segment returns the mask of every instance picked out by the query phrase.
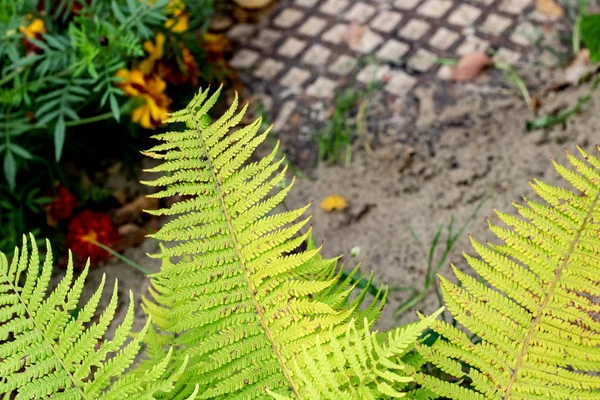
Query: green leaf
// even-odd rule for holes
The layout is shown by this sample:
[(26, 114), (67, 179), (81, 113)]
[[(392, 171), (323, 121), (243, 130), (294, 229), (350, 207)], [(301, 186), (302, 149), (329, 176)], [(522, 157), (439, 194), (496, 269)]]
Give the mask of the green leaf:
[(109, 100), (111, 109), (111, 111), (116, 121), (119, 122), (120, 120), (120, 108), (117, 100), (113, 93), (112, 92), (109, 96)]
[(16, 182), (16, 178), (17, 166), (14, 157), (10, 151), (8, 151), (5, 156), (4, 161), (4, 172), (10, 188), (14, 189)]
[(64, 145), (66, 129), (64, 119), (61, 115), (57, 121), (54, 131), (54, 135), (55, 155), (56, 161), (59, 161), (61, 157)]
[(581, 36), (583, 41), (590, 52), (590, 57), (592, 61), (596, 62), (600, 61), (600, 13), (595, 15), (590, 15), (584, 16), (581, 20), (580, 28), (581, 30)]
[(15, 144), (11, 144), (11, 148), (12, 152), (13, 152), (21, 157), (30, 160), (28, 159), (32, 159), (32, 157), (31, 153), (20, 146)]

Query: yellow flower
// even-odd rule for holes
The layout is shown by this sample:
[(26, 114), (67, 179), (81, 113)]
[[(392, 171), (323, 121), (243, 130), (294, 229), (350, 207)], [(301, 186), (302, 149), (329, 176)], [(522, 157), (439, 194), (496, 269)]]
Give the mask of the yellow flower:
[(345, 198), (341, 196), (336, 194), (332, 194), (323, 200), (321, 204), (322, 209), (327, 212), (331, 212), (337, 210), (344, 210), (347, 206), (347, 202)]
[(38, 18), (32, 21), (27, 27), (22, 26), (19, 28), (21, 33), (30, 38), (36, 39), (40, 34), (45, 32), (45, 26), (43, 20)]
[(133, 111), (132, 116), (133, 121), (138, 123), (145, 128), (153, 129), (161, 125), (163, 120), (167, 117), (171, 100), (164, 92), (166, 88), (166, 84), (164, 80), (158, 76), (146, 77), (140, 69), (129, 70), (119, 70), (116, 75), (124, 80), (117, 85), (128, 95), (139, 97), (144, 101), (141, 105)]
[(168, 5), (169, 14), (173, 16), (167, 19), (165, 23), (165, 27), (175, 33), (181, 33), (187, 31), (189, 27), (189, 16), (185, 9), (185, 4), (180, 0), (171, 0)]
[(148, 53), (148, 57), (140, 63), (139, 68), (142, 71), (146, 74), (150, 74), (154, 69), (155, 63), (163, 57), (164, 53), (164, 44), (166, 39), (164, 34), (158, 33), (156, 36), (156, 44), (152, 43), (152, 41), (146, 41), (143, 46), (147, 53)]

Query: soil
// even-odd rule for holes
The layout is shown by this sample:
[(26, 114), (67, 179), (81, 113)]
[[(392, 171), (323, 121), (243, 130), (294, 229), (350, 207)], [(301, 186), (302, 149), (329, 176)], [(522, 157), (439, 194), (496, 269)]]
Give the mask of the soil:
[[(287, 207), (298, 207), (312, 200), (313, 225), (315, 237), (324, 243), (324, 256), (345, 255), (343, 260), (350, 268), (360, 261), (362, 270), (375, 272), (376, 281), (390, 285), (422, 287), (427, 264), (425, 258), (411, 234), (411, 229), (419, 237), (427, 252), (439, 224), (448, 224), (453, 216), (457, 227), (467, 221), (480, 201), (487, 199), (474, 220), (459, 240), (439, 274), (452, 280), (450, 262), (465, 270), (466, 264), (461, 256), (461, 249), (470, 250), (468, 233), (481, 242), (494, 239), (487, 228), (486, 218), (495, 223), (494, 209), (515, 214), (511, 201), (519, 202), (522, 194), (535, 197), (527, 181), (537, 177), (548, 183), (560, 183), (559, 175), (553, 171), (550, 158), (565, 164), (564, 148), (576, 153), (576, 144), (591, 152), (600, 139), (600, 102), (597, 97), (592, 99), (580, 114), (568, 120), (566, 124), (532, 132), (524, 132), (525, 121), (534, 117), (518, 94), (508, 90), (485, 91), (485, 85), (467, 84), (452, 86), (419, 87), (411, 101), (419, 103), (419, 115), (412, 124), (404, 124), (389, 111), (389, 104), (376, 96), (369, 110), (369, 139), (373, 146), (372, 152), (367, 152), (359, 140), (354, 144), (352, 164), (348, 166), (330, 166), (322, 164), (310, 171), (304, 179), (299, 179), (286, 201)], [(105, 273), (108, 293), (114, 279), (118, 279), (121, 304), (127, 304), (127, 291), (131, 290), (138, 304), (147, 287), (147, 281), (143, 275), (117, 259), (90, 272), (88, 291), (94, 291)], [(538, 115), (547, 115), (575, 102), (590, 89), (588, 84), (543, 96)], [(392, 293), (378, 326), (385, 330), (418, 318), (412, 310), (395, 319), (394, 311), (403, 299), (402, 293)], [(147, 239), (140, 247), (127, 249), (124, 255), (153, 271), (159, 270), (159, 263), (145, 255), (158, 247), (152, 239)], [(343, 212), (326, 213), (318, 206), (323, 199), (334, 192), (349, 200), (349, 207)], [(433, 291), (415, 308), (428, 314), (440, 306)], [(143, 311), (138, 307), (136, 325), (138, 329), (144, 324)], [(358, 245), (361, 254), (351, 258), (350, 250)], [(552, 82), (556, 77), (541, 75), (542, 81)], [(450, 91), (454, 100), (448, 101)], [(447, 240), (445, 232), (440, 240)]]

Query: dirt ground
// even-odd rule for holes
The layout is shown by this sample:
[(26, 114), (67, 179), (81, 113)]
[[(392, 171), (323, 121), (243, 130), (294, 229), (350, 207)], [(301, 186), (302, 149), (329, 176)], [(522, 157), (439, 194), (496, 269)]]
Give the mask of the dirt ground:
[[(450, 90), (441, 87), (419, 88), (416, 93), (420, 107), (419, 119), (408, 129), (390, 119), (375, 121), (376, 131), (370, 132), (375, 146), (369, 154), (358, 141), (354, 147), (351, 166), (330, 166), (322, 164), (299, 180), (286, 201), (287, 207), (297, 207), (313, 200), (312, 223), (316, 239), (324, 243), (324, 256), (345, 255), (343, 259), (348, 267), (360, 262), (362, 271), (374, 270), (377, 281), (389, 285), (422, 287), (427, 262), (410, 232), (412, 228), (428, 250), (439, 223), (447, 224), (453, 216), (457, 225), (463, 225), (483, 198), (488, 197), (475, 219), (458, 242), (440, 273), (451, 278), (450, 262), (464, 269), (466, 264), (461, 257), (462, 248), (469, 252), (468, 233), (480, 241), (494, 240), (484, 219), (497, 222), (493, 209), (514, 213), (510, 201), (520, 201), (522, 195), (536, 197), (527, 182), (533, 178), (539, 178), (549, 183), (561, 182), (552, 168), (550, 159), (565, 163), (564, 147), (574, 153), (576, 143), (591, 152), (600, 139), (600, 102), (594, 97), (581, 113), (563, 125), (531, 132), (524, 132), (525, 121), (533, 117), (519, 96), (508, 91), (490, 93), (473, 84), (450, 88), (460, 100), (439, 107), (440, 91)], [(91, 272), (87, 291), (93, 291), (106, 273), (107, 291), (118, 278), (121, 306), (128, 303), (128, 290), (132, 291), (138, 305), (149, 284), (143, 274), (115, 259)], [(539, 115), (545, 115), (571, 104), (588, 91), (588, 84), (543, 96)], [(392, 293), (378, 326), (385, 330), (417, 318), (412, 310), (395, 319), (394, 311), (403, 299), (401, 293)], [(124, 255), (153, 271), (159, 270), (159, 263), (145, 255), (158, 247), (152, 239), (147, 239), (140, 247), (127, 249)], [(333, 192), (349, 200), (349, 208), (343, 212), (325, 213), (318, 204)], [(415, 308), (428, 314), (439, 306), (437, 298), (433, 291)], [(377, 116), (383, 106), (375, 96), (369, 115)], [(136, 328), (144, 324), (144, 312), (138, 306)], [(361, 249), (358, 257), (350, 257), (350, 250), (357, 246)]]

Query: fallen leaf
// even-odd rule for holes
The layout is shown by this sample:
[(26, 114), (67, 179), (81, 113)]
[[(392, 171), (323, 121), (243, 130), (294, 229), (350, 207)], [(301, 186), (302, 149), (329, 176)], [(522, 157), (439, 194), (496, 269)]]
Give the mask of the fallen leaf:
[(342, 34), (342, 40), (351, 48), (355, 48), (359, 46), (365, 33), (365, 28), (353, 20)]
[(159, 203), (158, 199), (149, 198), (144, 195), (140, 195), (131, 202), (116, 210), (115, 215), (115, 222), (119, 225), (140, 219), (143, 210), (155, 210), (159, 208)]
[(457, 65), (452, 68), (451, 79), (455, 81), (470, 81), (479, 75), (481, 71), (492, 65), (493, 63), (489, 56), (486, 53), (480, 52), (464, 55), (459, 61)]
[(345, 198), (341, 196), (336, 194), (332, 194), (324, 199), (321, 204), (322, 209), (327, 212), (331, 212), (337, 210), (344, 210), (347, 206), (347, 202)]
[(564, 69), (564, 77), (565, 81), (569, 83), (574, 85), (578, 83), (586, 74), (590, 72), (591, 63), (590, 60), (590, 52), (588, 49), (584, 49), (578, 53), (568, 66)]
[(561, 5), (557, 4), (555, 0), (536, 0), (536, 7), (537, 11), (544, 15), (553, 19), (559, 18), (563, 16), (563, 11)]

